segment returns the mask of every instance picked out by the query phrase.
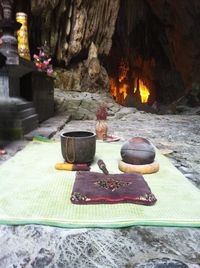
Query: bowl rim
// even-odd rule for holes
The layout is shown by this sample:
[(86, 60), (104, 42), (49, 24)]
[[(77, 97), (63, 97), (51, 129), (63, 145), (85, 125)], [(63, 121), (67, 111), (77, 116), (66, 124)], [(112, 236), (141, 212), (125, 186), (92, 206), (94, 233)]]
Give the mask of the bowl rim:
[[(70, 138), (81, 139), (85, 139), (91, 137), (96, 137), (96, 134), (94, 132), (90, 131), (86, 131), (82, 130), (84, 131), (81, 131), (77, 130), (79, 131), (75, 130), (73, 131), (63, 131), (60, 135), (60, 137), (65, 138)], [(91, 134), (91, 135), (80, 137), (66, 136), (63, 134), (70, 133), (76, 133), (74, 132), (79, 133), (86, 133)]]

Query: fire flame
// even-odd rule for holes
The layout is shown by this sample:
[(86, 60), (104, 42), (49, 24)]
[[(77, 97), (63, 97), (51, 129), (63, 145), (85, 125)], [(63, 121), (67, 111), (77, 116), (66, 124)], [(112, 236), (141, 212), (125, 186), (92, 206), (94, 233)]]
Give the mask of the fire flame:
[(125, 83), (123, 84), (119, 87), (119, 93), (123, 95), (123, 99), (125, 100), (125, 98), (126, 98), (128, 94), (127, 95), (128, 85)]
[(115, 84), (115, 81), (112, 77), (110, 80), (110, 90), (111, 94), (115, 97), (117, 96), (117, 88)]
[[(149, 90), (142, 80), (139, 79), (139, 90), (142, 104), (143, 103), (147, 103), (149, 98), (150, 92)], [(134, 90), (135, 93), (137, 91), (137, 87), (135, 87)]]
[[(130, 88), (130, 84), (128, 82), (128, 73), (129, 69), (128, 62), (126, 61), (122, 61), (119, 68), (119, 77), (115, 79), (116, 78), (110, 78), (110, 90), (111, 94), (115, 99), (118, 102), (123, 104), (128, 94), (128, 91), (131, 92)], [(140, 95), (141, 103), (147, 103), (150, 95), (150, 91), (148, 87), (146, 85), (143, 80), (142, 80), (137, 77), (134, 81), (133, 95)], [(137, 89), (139, 92), (139, 94), (137, 94)]]

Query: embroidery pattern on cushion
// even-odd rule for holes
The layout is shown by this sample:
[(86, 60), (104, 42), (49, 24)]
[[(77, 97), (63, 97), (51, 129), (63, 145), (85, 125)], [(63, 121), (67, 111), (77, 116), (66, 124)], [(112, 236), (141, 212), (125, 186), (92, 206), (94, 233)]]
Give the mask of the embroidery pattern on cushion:
[(84, 201), (89, 201), (90, 200), (87, 196), (82, 194), (78, 192), (73, 192), (71, 197), (71, 201), (77, 202)]
[(94, 184), (99, 187), (104, 188), (104, 189), (114, 191), (123, 187), (126, 187), (133, 183), (132, 182), (128, 182), (116, 180), (108, 178), (109, 179), (105, 179), (99, 180), (96, 182)]
[(142, 196), (140, 196), (137, 198), (141, 201), (145, 201), (150, 202), (156, 201), (156, 200), (155, 196), (151, 193), (147, 194), (146, 194)]

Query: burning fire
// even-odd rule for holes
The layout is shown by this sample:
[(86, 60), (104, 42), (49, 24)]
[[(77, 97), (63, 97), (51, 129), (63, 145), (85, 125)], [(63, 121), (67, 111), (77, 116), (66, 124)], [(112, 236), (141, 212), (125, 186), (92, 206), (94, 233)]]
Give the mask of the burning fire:
[[(147, 103), (149, 98), (150, 92), (149, 90), (142, 80), (139, 79), (139, 90), (142, 104), (143, 103)], [(135, 93), (137, 91), (137, 87), (135, 87), (134, 90)]]
[[(118, 79), (110, 78), (110, 91), (113, 97), (115, 98), (117, 102), (122, 103), (123, 103), (126, 98), (128, 94), (128, 91), (131, 92), (130, 84), (126, 81), (128, 81), (128, 76), (127, 76), (129, 69), (128, 63), (126, 61), (122, 61), (119, 68), (119, 75)], [(136, 95), (137, 90), (139, 91), (140, 99), (141, 99), (141, 103), (147, 103), (150, 95), (150, 91), (148, 87), (145, 85), (144, 81), (138, 78), (137, 77), (134, 81), (133, 95)]]
[(119, 93), (122, 94), (123, 94), (123, 98), (125, 99), (126, 98), (128, 94), (127, 95), (128, 85), (125, 83), (123, 84), (119, 87)]
[(112, 77), (110, 80), (110, 91), (113, 97), (116, 97), (117, 95), (117, 88), (115, 84), (115, 81)]

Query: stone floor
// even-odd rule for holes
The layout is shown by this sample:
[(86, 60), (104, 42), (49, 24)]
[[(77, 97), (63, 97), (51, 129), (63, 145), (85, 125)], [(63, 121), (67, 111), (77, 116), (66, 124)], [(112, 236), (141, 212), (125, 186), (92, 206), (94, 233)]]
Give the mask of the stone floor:
[[(54, 268), (58, 267), (69, 268), (73, 267), (82, 268), (96, 267), (101, 268), (160, 268), (169, 267), (188, 268), (186, 267), (195, 268), (200, 267), (200, 229), (196, 228), (152, 227), (134, 227), (118, 229), (68, 229), (52, 227), (32, 225), (18, 226), (2, 226), (0, 228), (0, 267), (4, 268), (9, 267), (49, 267)], [(150, 140), (160, 149), (164, 151), (171, 150), (171, 152), (168, 156), (177, 168), (179, 168), (191, 182), (200, 188), (200, 115), (158, 115), (141, 112), (131, 108), (127, 108), (110, 116), (108, 120), (109, 133), (121, 137), (122, 141), (134, 136), (141, 136)], [(74, 120), (67, 123), (62, 130), (59, 129), (51, 139), (59, 139), (60, 131), (67, 130), (94, 130), (95, 124), (95, 120), (90, 120), (82, 121)], [(17, 144), (15, 149), (11, 150), (12, 156), (17, 150)], [(22, 143), (20, 149), (25, 145)]]

